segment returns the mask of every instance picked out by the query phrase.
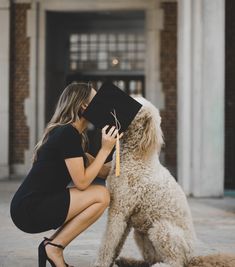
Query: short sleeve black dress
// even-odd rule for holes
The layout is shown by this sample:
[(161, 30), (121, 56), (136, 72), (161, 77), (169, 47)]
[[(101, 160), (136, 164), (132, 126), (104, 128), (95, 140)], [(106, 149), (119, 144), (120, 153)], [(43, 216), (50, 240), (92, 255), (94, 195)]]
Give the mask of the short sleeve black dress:
[(64, 159), (75, 157), (84, 157), (84, 164), (86, 159), (81, 143), (81, 135), (70, 123), (62, 126), (58, 126), (52, 130), (49, 134), (48, 140), (38, 149), (37, 159), (33, 164), (30, 170), (11, 200), (10, 211), (11, 217), (15, 225), (24, 232), (31, 233), (38, 233), (52, 229), (56, 229), (64, 223), (68, 212), (70, 201), (70, 195), (69, 190), (67, 187), (72, 180), (66, 165)]

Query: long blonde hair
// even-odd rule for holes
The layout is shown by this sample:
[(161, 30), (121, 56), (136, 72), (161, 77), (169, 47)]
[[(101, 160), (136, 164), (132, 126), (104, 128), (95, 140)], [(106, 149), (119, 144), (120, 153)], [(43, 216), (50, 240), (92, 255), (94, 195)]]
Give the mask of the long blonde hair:
[[(81, 83), (73, 82), (65, 88), (60, 96), (58, 101), (56, 105), (55, 111), (51, 119), (48, 123), (45, 129), (42, 137), (39, 141), (34, 148), (34, 151), (32, 159), (34, 163), (37, 159), (37, 153), (40, 147), (48, 140), (49, 132), (53, 130), (55, 127), (64, 125), (72, 123), (80, 119), (82, 106), (84, 104), (88, 104), (88, 102), (92, 87), (90, 83)], [(88, 146), (88, 140), (86, 132), (82, 132), (82, 146), (85, 152)]]

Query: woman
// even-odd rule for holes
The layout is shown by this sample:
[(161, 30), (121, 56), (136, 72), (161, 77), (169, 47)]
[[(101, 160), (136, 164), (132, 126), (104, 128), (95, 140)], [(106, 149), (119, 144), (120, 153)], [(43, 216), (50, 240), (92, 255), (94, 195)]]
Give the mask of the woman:
[[(85, 132), (89, 122), (81, 115), (97, 92), (86, 83), (72, 83), (65, 88), (58, 101), (54, 114), (46, 127), (42, 138), (35, 147), (32, 167), (12, 199), (10, 209), (11, 217), (16, 226), (23, 231), (29, 233), (37, 233), (60, 227), (50, 238), (45, 238), (39, 246), (39, 267), (46, 266), (47, 259), (53, 266), (60, 267), (69, 266), (64, 260), (62, 251), (71, 241), (100, 217), (109, 204), (110, 198), (109, 193), (105, 186), (94, 184), (94, 181), (97, 176), (106, 178), (109, 170), (108, 164), (104, 164), (106, 159), (114, 147), (118, 130), (113, 127), (107, 132), (108, 124), (102, 130), (102, 144), (100, 149), (95, 158), (85, 152), (87, 148), (87, 138)], [(75, 187), (66, 187), (72, 180)]]

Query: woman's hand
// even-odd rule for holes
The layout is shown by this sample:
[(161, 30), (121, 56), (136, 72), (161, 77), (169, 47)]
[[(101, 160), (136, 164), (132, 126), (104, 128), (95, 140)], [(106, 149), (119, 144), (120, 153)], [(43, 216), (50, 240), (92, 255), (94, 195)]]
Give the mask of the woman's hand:
[[(116, 143), (116, 138), (118, 133), (118, 129), (115, 128), (115, 126), (111, 127), (107, 134), (106, 131), (109, 126), (110, 125), (106, 125), (103, 129), (102, 127), (102, 143), (101, 148), (104, 150), (111, 152), (113, 148)], [(120, 139), (123, 135), (123, 133), (122, 132), (119, 136)]]

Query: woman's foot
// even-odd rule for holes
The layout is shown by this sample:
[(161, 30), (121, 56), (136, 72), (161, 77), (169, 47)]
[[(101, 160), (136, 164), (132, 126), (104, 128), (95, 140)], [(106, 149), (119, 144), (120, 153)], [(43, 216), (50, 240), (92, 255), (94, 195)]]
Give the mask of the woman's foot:
[[(48, 240), (49, 242), (54, 240), (52, 239), (54, 238), (50, 238), (44, 237), (44, 246), (47, 242), (48, 244)], [(75, 267), (71, 265), (70, 265), (65, 262), (65, 266), (68, 267)]]
[[(46, 252), (48, 257), (49, 258), (55, 263), (56, 267), (66, 267), (66, 264), (63, 257), (63, 252), (61, 248), (53, 246), (49, 244), (47, 244), (45, 247)], [(49, 242), (47, 242), (45, 241), (45, 244)]]

